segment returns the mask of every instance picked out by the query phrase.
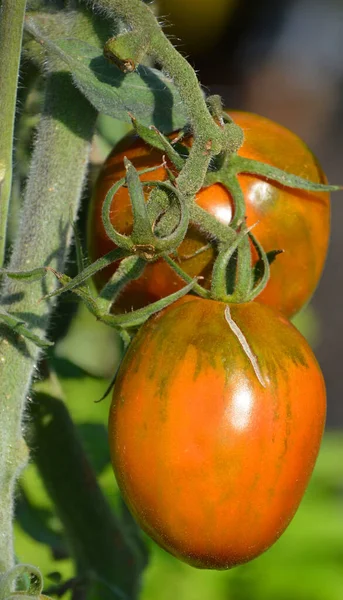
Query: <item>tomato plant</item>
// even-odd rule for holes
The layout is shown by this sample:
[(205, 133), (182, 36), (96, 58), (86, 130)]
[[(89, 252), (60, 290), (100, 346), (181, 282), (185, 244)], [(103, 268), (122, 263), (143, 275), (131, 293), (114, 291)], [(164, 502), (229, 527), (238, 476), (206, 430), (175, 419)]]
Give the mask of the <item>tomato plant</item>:
[(313, 353), (304, 338), (285, 318), (268, 307), (257, 302), (234, 304), (228, 308), (224, 303), (187, 296), (151, 319), (142, 327), (126, 354), (115, 385), (109, 423), (109, 435), (112, 461), (119, 485), (129, 508), (144, 530), (166, 550), (196, 567), (221, 569), (243, 563), (257, 556), (274, 543), (287, 526), (299, 505), (312, 471), (322, 435), (326, 408), (324, 380)]
[[(266, 252), (279, 249), (284, 251), (271, 266), (271, 278), (258, 300), (275, 308), (289, 316), (295, 314), (310, 298), (319, 280), (326, 256), (329, 236), (330, 218), (329, 193), (287, 188), (259, 176), (242, 173), (238, 178), (244, 194), (248, 227), (255, 224), (254, 233)], [(293, 133), (282, 126), (262, 117), (248, 113), (231, 111), (230, 115), (244, 131), (244, 142), (237, 154), (241, 156), (263, 162), (314, 182), (325, 183), (326, 179), (316, 159), (304, 143)], [(127, 156), (137, 169), (144, 169), (162, 163), (162, 153), (150, 147), (133, 136), (129, 137), (111, 152), (100, 174), (94, 193), (89, 226), (89, 246), (92, 260), (100, 257), (112, 249), (113, 245), (107, 236), (101, 220), (101, 209), (107, 192), (114, 183), (124, 176), (123, 157)], [(118, 305), (121, 309), (128, 310), (146, 305), (181, 288), (185, 284), (162, 259), (147, 266), (142, 276), (129, 284), (119, 300)], [(203, 276), (203, 286), (209, 288), (215, 250), (210, 248), (198, 253), (208, 242), (204, 234), (191, 224), (185, 239), (179, 249), (179, 259), (183, 270), (191, 276)], [(199, 205), (225, 223), (229, 223), (233, 215), (233, 202), (229, 192), (220, 182), (201, 189), (196, 198)], [(128, 233), (132, 227), (132, 212), (127, 188), (121, 188), (114, 197), (111, 209), (111, 219), (114, 227), (122, 233)], [(162, 166), (155, 171), (141, 176), (141, 180), (166, 180), (167, 170)], [(117, 266), (114, 265), (97, 274), (96, 283), (101, 288)]]

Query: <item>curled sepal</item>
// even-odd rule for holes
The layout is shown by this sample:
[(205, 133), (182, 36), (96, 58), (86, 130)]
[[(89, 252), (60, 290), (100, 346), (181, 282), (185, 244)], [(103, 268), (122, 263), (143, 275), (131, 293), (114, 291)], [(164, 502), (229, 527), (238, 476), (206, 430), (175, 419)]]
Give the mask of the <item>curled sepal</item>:
[[(169, 182), (165, 181), (146, 181), (144, 185), (164, 191), (169, 200), (171, 196), (176, 199), (179, 210), (179, 218), (178, 223), (169, 234), (159, 237), (161, 236), (154, 235), (154, 239), (155, 255), (157, 256), (170, 253), (177, 249), (185, 237), (188, 227), (190, 218), (188, 206), (186, 200), (181, 192)], [(164, 216), (164, 220), (167, 221), (168, 215), (168, 208), (167, 212)], [(154, 222), (153, 227), (153, 231), (157, 230)]]
[(127, 254), (122, 248), (116, 248), (105, 255), (84, 269), (74, 278), (70, 278), (70, 277), (57, 272), (49, 267), (44, 268), (51, 271), (58, 278), (63, 287), (56, 290), (45, 296), (44, 299), (59, 295), (67, 291), (70, 291), (77, 287), (81, 286), (88, 279), (101, 270), (112, 263), (124, 258)]
[(118, 268), (107, 284), (103, 287), (99, 296), (99, 301), (103, 301), (104, 305), (104, 308), (107, 307), (108, 312), (116, 299), (127, 283), (138, 278), (143, 273), (146, 263), (142, 258), (135, 256), (130, 256), (122, 260)]
[[(189, 212), (185, 198), (179, 190), (167, 181), (140, 181), (139, 175), (156, 169), (156, 167), (138, 172), (129, 160), (124, 157), (124, 162), (126, 169), (126, 177), (118, 181), (107, 193), (102, 209), (102, 217), (105, 230), (109, 238), (129, 254), (135, 254), (148, 261), (153, 261), (163, 254), (173, 252), (183, 240), (187, 231), (189, 222)], [(170, 233), (164, 236), (157, 236), (154, 232), (154, 224), (150, 217), (150, 211), (145, 200), (143, 186), (159, 188), (165, 192), (168, 198), (172, 197), (176, 199), (179, 209), (179, 222)], [(113, 198), (116, 193), (125, 183), (128, 187), (133, 213), (133, 227), (131, 236), (123, 235), (116, 231), (111, 222), (110, 211)]]
[[(234, 282), (234, 289), (232, 293), (228, 293), (228, 279), (229, 271), (228, 266), (234, 254), (238, 257), (238, 253), (236, 253), (243, 241), (244, 252), (250, 254), (250, 248), (246, 246), (245, 239), (249, 233), (249, 229), (245, 228), (238, 234), (236, 234), (236, 239), (227, 246), (224, 246), (220, 251), (213, 266), (212, 274), (211, 297), (215, 299), (227, 302), (242, 302), (247, 300), (243, 298), (242, 286), (245, 290), (246, 295), (246, 279), (249, 279), (249, 275), (243, 274), (241, 270), (239, 273), (243, 283), (241, 284), (236, 276), (237, 281)], [(247, 260), (245, 263), (245, 269), (250, 268)]]
[[(116, 245), (130, 253), (134, 252), (135, 243), (131, 236), (121, 234), (115, 230), (110, 218), (110, 212), (113, 199), (120, 188), (127, 185), (129, 189), (130, 198), (133, 210), (133, 217), (140, 220), (141, 228), (141, 234), (144, 235), (144, 244), (148, 245), (152, 245), (152, 233), (150, 221), (145, 206), (145, 202), (142, 188), (142, 184), (139, 179), (139, 175), (130, 162), (125, 158), (124, 160), (127, 173), (126, 177), (122, 178), (111, 187), (107, 193), (102, 208), (102, 220), (107, 235), (112, 242)], [(157, 166), (140, 171), (140, 175), (156, 170)], [(137, 176), (133, 173), (134, 170)]]
[(182, 146), (182, 152), (185, 156), (183, 157), (177, 150), (174, 144), (172, 144), (166, 136), (165, 136), (154, 126), (147, 127), (139, 122), (132, 114), (130, 114), (131, 120), (134, 128), (139, 137), (143, 139), (146, 143), (155, 148), (166, 153), (169, 159), (174, 165), (179, 172), (183, 168), (185, 160), (188, 154), (188, 149), (184, 146)]
[(25, 322), (10, 314), (2, 308), (0, 308), (0, 320), (4, 323), (17, 334), (24, 337), (32, 342), (37, 346), (41, 348), (45, 348), (49, 347), (53, 345), (53, 343), (43, 339), (38, 336), (28, 329)]
[(190, 220), (199, 227), (200, 230), (206, 233), (208, 238), (213, 240), (214, 239), (224, 244), (230, 244), (234, 242), (236, 238), (236, 233), (234, 229), (219, 220), (200, 206), (193, 200), (190, 204)]
[(194, 283), (194, 281), (191, 276), (186, 273), (172, 258), (168, 256), (164, 256), (163, 258), (176, 273), (182, 279), (188, 284), (193, 282), (193, 286), (192, 290), (198, 295), (203, 298), (210, 298), (210, 291), (205, 289), (200, 285), (198, 283)]
[(184, 146), (185, 158), (180, 155), (177, 149), (176, 145), (172, 145), (167, 137), (162, 134), (156, 127), (152, 126), (150, 128), (155, 134), (159, 141), (162, 150), (165, 152), (169, 159), (174, 165), (178, 171), (181, 171), (184, 166), (186, 158), (188, 154), (188, 149)]
[[(192, 282), (180, 290), (145, 307), (137, 310), (120, 315), (115, 315), (109, 314), (108, 309), (112, 303), (108, 303), (105, 307), (103, 302), (97, 298), (92, 297), (88, 291), (81, 287), (76, 288), (74, 291), (83, 301), (90, 312), (100, 321), (114, 328), (121, 330), (125, 330), (138, 327), (144, 323), (150, 316), (168, 306), (192, 290), (197, 280), (192, 280)], [(124, 340), (128, 341), (128, 335), (126, 331), (124, 335)]]
[[(258, 262), (260, 266), (258, 268), (261, 274), (258, 281), (256, 285), (254, 285), (250, 293), (247, 298), (247, 301), (252, 301), (262, 292), (266, 285), (269, 279), (270, 275), (270, 265), (279, 253), (283, 252), (279, 250), (271, 252), (269, 257), (253, 234), (249, 230), (248, 234), (251, 241), (258, 254), (259, 258)], [(255, 275), (256, 273), (256, 266), (255, 268)]]
[[(0, 600), (41, 600), (45, 599), (50, 600), (47, 596), (42, 595), (43, 587), (43, 579), (40, 570), (35, 566), (28, 564), (18, 564), (0, 577)], [(19, 579), (23, 582), (27, 582), (27, 589), (24, 591), (13, 591)]]
[(241, 186), (236, 175), (232, 175), (229, 171), (224, 171), (221, 180), (222, 184), (228, 189), (232, 197), (234, 205), (234, 212), (232, 220), (230, 223), (231, 228), (235, 229), (241, 225), (245, 218), (246, 208), (244, 196)]
[(254, 160), (235, 155), (231, 158), (230, 167), (230, 172), (238, 174), (243, 173), (259, 175), (287, 187), (316, 192), (325, 192), (336, 191), (342, 189), (342, 186), (329, 185), (312, 182), (308, 180), (286, 172), (270, 165)]
[(192, 282), (176, 292), (143, 308), (127, 313), (120, 315), (108, 315), (98, 316), (98, 319), (116, 328), (127, 329), (141, 326), (149, 317), (165, 308), (191, 291), (196, 283), (196, 280), (192, 280)]
[[(237, 284), (233, 293), (233, 301), (238, 302), (245, 302), (250, 294), (254, 279), (254, 274), (251, 261), (251, 250), (248, 235), (244, 235), (237, 248), (237, 257), (236, 278)], [(246, 228), (244, 228), (246, 233)]]

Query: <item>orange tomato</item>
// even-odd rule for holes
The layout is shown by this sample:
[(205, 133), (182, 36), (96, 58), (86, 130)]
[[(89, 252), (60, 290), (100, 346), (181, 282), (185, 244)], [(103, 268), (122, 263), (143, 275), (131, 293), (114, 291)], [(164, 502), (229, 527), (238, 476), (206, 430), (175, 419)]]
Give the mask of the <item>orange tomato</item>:
[(297, 509), (308, 483), (318, 452), (324, 426), (326, 406), (324, 380), (313, 353), (304, 338), (285, 318), (268, 307), (256, 302), (227, 306), (220, 302), (187, 296), (147, 321), (137, 334), (124, 359), (115, 384), (109, 420), (109, 437), (112, 462), (119, 486), (130, 510), (142, 528), (164, 549), (195, 567), (225, 569), (246, 562), (268, 549), (284, 531)]
[[(255, 223), (254, 234), (266, 252), (279, 249), (284, 251), (271, 266), (271, 278), (258, 300), (279, 310), (289, 317), (295, 314), (310, 299), (320, 279), (327, 251), (330, 226), (330, 205), (329, 194), (325, 192), (312, 192), (284, 187), (277, 183), (243, 173), (238, 176), (244, 194), (248, 227)], [(244, 131), (244, 142), (238, 153), (244, 157), (261, 161), (317, 183), (326, 183), (326, 178), (316, 159), (304, 143), (291, 131), (265, 118), (249, 113), (230, 111), (230, 116)], [(123, 159), (126, 155), (138, 170), (162, 164), (162, 153), (150, 147), (134, 136), (129, 136), (111, 152), (100, 174), (94, 191), (89, 223), (89, 246), (91, 259), (95, 260), (111, 250), (114, 246), (107, 236), (102, 223), (101, 210), (107, 192), (113, 184), (125, 175)], [(129, 284), (119, 299), (117, 306), (122, 310), (138, 308), (163, 297), (181, 288), (185, 284), (163, 260), (148, 264), (142, 276)], [(179, 250), (181, 267), (191, 276), (203, 276), (203, 286), (209, 289), (215, 252), (212, 248), (194, 256), (196, 252), (207, 244), (207, 238), (192, 224)], [(233, 214), (233, 202), (229, 192), (222, 184), (218, 183), (201, 189), (196, 198), (197, 203), (224, 223), (229, 223)], [(113, 199), (111, 207), (111, 219), (114, 227), (122, 233), (130, 233), (132, 226), (132, 211), (127, 188), (121, 188)], [(97, 286), (102, 287), (118, 266), (114, 264), (98, 274), (95, 279)], [(152, 173), (142, 175), (141, 180), (164, 180), (168, 177), (165, 168), (161, 167)]]

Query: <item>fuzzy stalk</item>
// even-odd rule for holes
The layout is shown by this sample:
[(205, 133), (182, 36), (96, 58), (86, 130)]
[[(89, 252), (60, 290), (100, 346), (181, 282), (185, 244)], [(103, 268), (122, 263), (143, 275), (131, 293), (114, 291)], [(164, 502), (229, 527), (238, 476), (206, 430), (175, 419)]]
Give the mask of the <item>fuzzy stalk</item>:
[(135, 539), (135, 535), (129, 536), (122, 524), (112, 510), (97, 483), (96, 476), (79, 439), (74, 425), (63, 401), (58, 385), (51, 386), (51, 380), (38, 385), (39, 391), (35, 395), (31, 408), (33, 417), (31, 431), (35, 462), (43, 479), (44, 483), (64, 526), (71, 552), (75, 560), (78, 578), (88, 581), (87, 599), (92, 600), (110, 600), (114, 598), (132, 600), (136, 598), (140, 587), (140, 573), (145, 564), (146, 559)]
[(12, 182), (13, 139), (17, 92), (17, 86), (21, 53), (23, 25), (26, 6), (26, 0), (1, 0), (0, 5), (0, 66), (1, 100), (0, 139), (0, 268), (3, 264), (5, 251), (7, 221)]
[[(19, 229), (9, 266), (10, 271), (21, 271), (49, 265), (59, 271), (63, 271), (66, 257), (71, 238), (71, 220), (75, 217), (83, 187), (89, 152), (96, 116), (96, 112), (74, 87), (68, 75), (62, 72), (53, 72), (48, 78), (44, 108), (38, 129)], [(27, 459), (27, 452), (23, 436), (23, 416), (32, 378), (40, 355), (39, 348), (2, 324), (0, 328), (0, 477), (0, 575), (14, 565), (14, 558), (12, 526), (14, 488), (16, 480)], [(42, 337), (47, 331), (54, 300), (48, 299), (40, 302), (41, 298), (56, 288), (56, 278), (49, 273), (45, 279), (29, 283), (6, 278), (2, 289), (1, 304), (13, 315), (26, 321), (31, 331)]]
[[(202, 186), (208, 165), (212, 156), (219, 154), (227, 146), (226, 133), (222, 127), (217, 125), (210, 114), (195, 73), (191, 66), (187, 61), (174, 47), (163, 32), (151, 9), (140, 0), (87, 0), (92, 4), (106, 12), (109, 16), (115, 19), (121, 18), (140, 39), (142, 48), (147, 48), (147, 53), (155, 59), (172, 79), (179, 91), (182, 100), (187, 112), (194, 136), (194, 141), (186, 165), (185, 177), (182, 170), (177, 182), (181, 193), (187, 196), (193, 196)], [(111, 39), (106, 45), (111, 51)], [(130, 36), (130, 32), (126, 35)]]

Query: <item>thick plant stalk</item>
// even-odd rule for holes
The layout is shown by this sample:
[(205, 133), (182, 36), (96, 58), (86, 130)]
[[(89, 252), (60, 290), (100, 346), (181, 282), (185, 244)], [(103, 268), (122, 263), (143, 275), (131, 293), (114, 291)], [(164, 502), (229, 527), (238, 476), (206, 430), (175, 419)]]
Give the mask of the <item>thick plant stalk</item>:
[(22, 41), (22, 33), (26, 4), (26, 0), (1, 0), (0, 5), (0, 74), (1, 106), (0, 133), (0, 267), (2, 266), (4, 258), (8, 209), (12, 182), (12, 170), (13, 138), (17, 91), (17, 87)]
[[(99, 487), (93, 470), (79, 440), (74, 426), (57, 386), (49, 386), (53, 394), (40, 391), (36, 394), (32, 410), (33, 415), (32, 424), (34, 458), (48, 492), (52, 499), (63, 524), (76, 565), (78, 578), (90, 579), (87, 594), (88, 600), (111, 600), (115, 598), (126, 598), (132, 600), (137, 597), (140, 585), (140, 572), (144, 565), (145, 559), (134, 539), (129, 539), (125, 533), (121, 524), (108, 504)], [(43, 390), (47, 387), (43, 382)]]
[[(82, 190), (96, 115), (95, 111), (84, 98), (73, 86), (67, 74), (60, 72), (51, 74), (48, 79), (45, 104), (38, 131), (18, 234), (8, 270), (19, 271), (49, 265), (62, 272), (71, 236), (70, 220), (75, 217)], [(23, 417), (32, 377), (39, 357), (39, 348), (1, 325), (0, 332), (0, 499), (0, 575), (14, 565), (12, 529), (13, 497), (15, 482), (26, 461), (26, 447), (22, 437)], [(49, 275), (44, 279), (30, 283), (6, 278), (2, 291), (1, 303), (11, 314), (26, 321), (32, 332), (42, 337), (46, 333), (53, 301), (39, 301), (43, 296), (55, 288), (56, 279)]]

